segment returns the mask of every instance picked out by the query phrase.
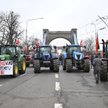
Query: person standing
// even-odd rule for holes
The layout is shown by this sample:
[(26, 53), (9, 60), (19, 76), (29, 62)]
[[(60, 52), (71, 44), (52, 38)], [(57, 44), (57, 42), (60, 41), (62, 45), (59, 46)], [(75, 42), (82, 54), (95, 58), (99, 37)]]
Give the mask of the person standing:
[(93, 64), (94, 54), (91, 54), (91, 59), (90, 57), (91, 63), (91, 70), (93, 66)]
[(59, 57), (60, 65), (62, 65), (62, 55), (61, 53)]
[(93, 61), (94, 74), (95, 79), (97, 84), (99, 83), (100, 77), (101, 68), (102, 62), (101, 57), (100, 59), (99, 54), (96, 54), (96, 55)]

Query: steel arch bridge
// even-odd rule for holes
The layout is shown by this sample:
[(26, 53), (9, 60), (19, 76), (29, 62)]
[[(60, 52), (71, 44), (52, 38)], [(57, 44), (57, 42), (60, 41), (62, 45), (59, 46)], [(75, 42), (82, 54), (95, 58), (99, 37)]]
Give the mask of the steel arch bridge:
[(50, 31), (47, 29), (43, 29), (43, 44), (45, 45), (49, 45), (49, 43), (53, 40), (57, 38), (63, 38), (67, 40), (72, 44), (78, 44), (77, 33), (77, 29), (75, 28), (73, 29), (70, 30), (72, 31)]

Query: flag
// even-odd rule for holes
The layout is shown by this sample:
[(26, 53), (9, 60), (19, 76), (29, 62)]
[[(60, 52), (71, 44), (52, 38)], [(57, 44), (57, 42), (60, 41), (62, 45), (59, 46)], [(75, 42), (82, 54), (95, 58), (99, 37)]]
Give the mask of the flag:
[(20, 44), (20, 40), (18, 39), (16, 39), (15, 42), (16, 45), (19, 45)]
[(98, 54), (99, 44), (98, 34), (97, 33), (96, 40), (96, 54)]
[(27, 46), (26, 44), (23, 48), (23, 51), (26, 52), (27, 50)]
[(83, 45), (83, 41), (81, 39), (80, 44), (81, 47)]
[(87, 43), (83, 40), (80, 41), (80, 46), (85, 46), (86, 44)]

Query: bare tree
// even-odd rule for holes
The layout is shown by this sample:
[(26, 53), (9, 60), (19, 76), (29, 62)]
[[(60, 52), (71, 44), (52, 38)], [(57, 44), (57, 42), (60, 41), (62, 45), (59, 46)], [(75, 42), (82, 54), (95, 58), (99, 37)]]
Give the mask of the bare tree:
[(0, 42), (2, 45), (4, 37), (4, 33), (3, 22), (3, 18), (4, 17), (0, 16)]
[(15, 40), (16, 38), (20, 38), (21, 35), (23, 31), (20, 30), (20, 24), (18, 20), (20, 16), (17, 14), (16, 14), (12, 11), (10, 11), (9, 14), (7, 13), (2, 12), (0, 15), (0, 29), (1, 27), (0, 32), (1, 32), (0, 35), (1, 33), (0, 37), (2, 37), (1, 41), (0, 42), (2, 44), (15, 44)]
[(85, 40), (86, 44), (86, 50), (91, 53), (95, 52), (94, 51), (95, 46), (95, 42), (93, 37), (90, 37)]
[(33, 49), (34, 45), (35, 47), (38, 42), (40, 45), (41, 42), (38, 38), (32, 37), (30, 37), (28, 42), (28, 46), (32, 46)]

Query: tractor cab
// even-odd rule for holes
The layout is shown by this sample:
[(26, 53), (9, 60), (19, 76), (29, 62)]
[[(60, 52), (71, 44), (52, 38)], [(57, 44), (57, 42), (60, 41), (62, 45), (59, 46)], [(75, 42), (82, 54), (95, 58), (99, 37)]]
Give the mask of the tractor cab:
[[(3, 58), (4, 55), (5, 59), (6, 59), (6, 57), (8, 60), (12, 59), (11, 60), (17, 57), (18, 55), (18, 51), (20, 53), (21, 50), (18, 50), (18, 47), (13, 45), (2, 45), (0, 48), (0, 56), (1, 54)], [(7, 57), (8, 57), (10, 58), (7, 58)], [(16, 57), (16, 55), (17, 55), (17, 56)]]
[(106, 58), (108, 58), (108, 39), (106, 42), (106, 50), (105, 55), (106, 53)]
[(108, 58), (108, 40), (105, 42), (102, 38), (102, 43), (103, 47), (102, 56), (104, 58)]
[(67, 58), (71, 58), (71, 57), (76, 60), (80, 60), (84, 58), (84, 55), (81, 51), (81, 46), (79, 45), (68, 45), (67, 47), (66, 45)]

